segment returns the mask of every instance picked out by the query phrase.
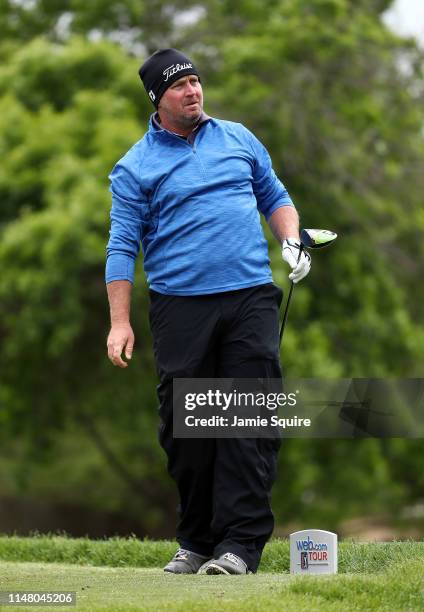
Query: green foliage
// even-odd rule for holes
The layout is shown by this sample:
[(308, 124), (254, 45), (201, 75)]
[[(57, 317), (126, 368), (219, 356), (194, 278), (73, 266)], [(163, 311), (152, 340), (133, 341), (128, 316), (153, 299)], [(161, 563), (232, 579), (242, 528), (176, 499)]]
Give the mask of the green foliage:
[(95, 92), (106, 91), (109, 95), (122, 98), (121, 103), (131, 104), (135, 109), (140, 108), (144, 115), (148, 113), (148, 101), (140, 93), (140, 84), (137, 80), (138, 62), (133, 59), (126, 58), (122, 51), (118, 51), (113, 45), (104, 42), (88, 43), (85, 39), (76, 37), (68, 41), (68, 45), (52, 44), (42, 38), (35, 38), (8, 57), (8, 62), (0, 68), (0, 94), (8, 93), (13, 94), (28, 109), (35, 112), (40, 110), (45, 105), (52, 106), (54, 110), (61, 111), (73, 105), (75, 96), (84, 91)]
[(35, 37), (42, 35), (53, 41), (66, 42), (72, 35), (81, 34), (92, 39), (106, 38), (117, 40), (127, 47), (131, 47), (137, 43), (151, 52), (165, 44), (171, 47), (175, 34), (175, 18), (186, 16), (192, 8), (199, 6), (195, 0), (121, 0), (115, 3), (108, 0), (93, 0), (89, 2), (82, 0), (0, 0), (0, 40), (13, 44), (30, 41)]
[[(328, 227), (338, 232), (341, 238), (329, 252), (314, 254), (312, 272), (302, 290), (307, 307), (292, 308), (290, 326), (298, 342), (289, 337), (284, 359), (287, 368), (307, 376), (321, 371), (320, 362), (330, 359), (341, 367), (345, 376), (421, 375), (423, 353), (423, 297), (419, 281), (424, 257), (424, 245), (419, 237), (422, 229), (421, 198), (424, 176), (420, 170), (424, 151), (422, 135), (422, 70), (416, 62), (420, 54), (414, 46), (390, 34), (372, 11), (342, 0), (298, 2), (281, 2), (265, 17), (258, 14), (244, 23), (242, 46), (239, 33), (229, 33), (221, 44), (208, 90), (217, 113), (245, 123), (267, 143), (277, 171), (286, 184), (301, 212), (303, 225), (307, 227)], [(290, 349), (308, 345), (308, 354), (320, 342), (318, 334), (311, 338), (308, 322), (316, 323), (327, 340), (327, 351), (322, 345), (313, 364), (301, 351)], [(397, 66), (400, 57), (409, 62), (413, 74), (404, 74)], [(278, 270), (279, 252), (275, 243), (272, 249), (274, 268)], [(419, 292), (410, 300), (410, 287)], [(322, 286), (326, 287), (326, 297), (319, 294)], [(278, 278), (283, 283), (283, 272), (277, 272)]]
[[(276, 170), (292, 195), (306, 227), (329, 227), (341, 235), (331, 250), (314, 254), (311, 275), (297, 287), (284, 342), (283, 361), (286, 374), (306, 377), (421, 376), (424, 351), (422, 270), (424, 258), (422, 196), (423, 190), (423, 55), (413, 43), (388, 32), (378, 17), (389, 3), (343, 0), (206, 1), (194, 26), (182, 25), (181, 16), (193, 3), (82, 2), (78, 0), (23, 3), (0, 0), (0, 201), (0, 438), (7, 461), (8, 491), (75, 501), (143, 517), (147, 531), (165, 524), (172, 512), (171, 484), (165, 475), (163, 456), (156, 439), (155, 373), (147, 317), (148, 297), (140, 260), (132, 305), (137, 348), (128, 370), (112, 369), (106, 358), (105, 342), (109, 324), (103, 275), (110, 203), (107, 176), (116, 161), (142, 136), (152, 108), (136, 75), (140, 62), (157, 45), (181, 44), (201, 68), (207, 113), (247, 124), (269, 148)], [(278, 521), (318, 519), (332, 529), (343, 517), (401, 507), (424, 497), (420, 446), (411, 441), (289, 441), (281, 452), (280, 477), (273, 494)], [(275, 281), (288, 290), (287, 270), (282, 263), (279, 246), (269, 237)], [(122, 48), (142, 42), (144, 51), (137, 60)], [(65, 35), (58, 26), (67, 11), (73, 17)], [(95, 29), (101, 42), (92, 42)], [(106, 39), (121, 40), (121, 47)]]
[[(86, 383), (102, 376), (103, 362), (98, 360), (99, 338), (105, 337), (108, 322), (105, 307), (105, 289), (103, 279), (105, 238), (107, 234), (109, 202), (107, 187), (107, 175), (113, 164), (140, 134), (135, 105), (124, 95), (101, 89), (106, 82), (100, 73), (97, 88), (95, 79), (83, 83), (91, 89), (75, 86), (68, 91), (66, 109), (55, 103), (56, 87), (50, 95), (51, 81), (36, 84), (30, 71), (21, 92), (32, 91), (32, 100), (19, 95), (19, 91), (8, 92), (1, 100), (2, 111), (1, 147), (5, 162), (1, 169), (0, 190), (6, 206), (2, 208), (3, 229), (0, 250), (4, 273), (0, 285), (2, 320), (4, 326), (2, 374), (3, 392), (8, 398), (8, 409), (13, 415), (13, 406), (19, 404), (23, 410), (22, 419), (14, 419), (15, 427), (25, 427), (31, 405), (36, 412), (31, 427), (45, 414), (42, 425), (59, 426), (65, 414), (78, 400), (82, 372), (86, 372)], [(114, 55), (109, 45), (90, 45), (76, 40), (74, 52), (67, 46), (68, 57), (81, 58), (84, 44), (87, 55), (81, 65), (78, 59), (74, 65), (85, 68), (93, 61), (93, 76), (99, 66), (113, 60)], [(51, 63), (51, 48), (42, 40), (34, 44), (47, 63)], [(121, 66), (115, 66), (116, 80), (126, 71)], [(92, 317), (95, 302), (100, 306), (100, 316)], [(13, 393), (17, 378), (22, 395)], [(56, 68), (59, 76), (61, 61)]]

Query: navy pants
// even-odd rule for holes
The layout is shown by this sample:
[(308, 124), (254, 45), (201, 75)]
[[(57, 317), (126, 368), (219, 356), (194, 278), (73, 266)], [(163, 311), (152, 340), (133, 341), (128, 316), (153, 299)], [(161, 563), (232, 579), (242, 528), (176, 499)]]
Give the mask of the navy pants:
[(177, 539), (181, 547), (204, 555), (217, 557), (229, 551), (241, 557), (253, 573), (257, 570), (263, 549), (273, 530), (274, 520), (270, 504), (270, 491), (276, 476), (276, 463), (281, 440), (260, 438), (204, 439), (174, 439), (173, 434), (172, 378), (281, 378), (278, 335), (279, 309), (283, 292), (273, 283), (249, 288), (210, 295), (194, 296), (170, 296), (150, 291), (150, 323), (153, 336), (155, 360), (160, 382), (158, 389), (160, 419), (159, 440), (168, 457), (168, 471), (178, 487), (180, 500)]

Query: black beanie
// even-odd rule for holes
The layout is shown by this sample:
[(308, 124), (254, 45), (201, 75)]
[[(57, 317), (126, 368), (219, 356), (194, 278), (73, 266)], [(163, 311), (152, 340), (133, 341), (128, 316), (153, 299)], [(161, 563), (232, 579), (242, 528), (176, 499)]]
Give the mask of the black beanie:
[(189, 75), (196, 75), (200, 78), (198, 73), (194, 65), (189, 58), (177, 50), (171, 48), (157, 51), (146, 60), (139, 70), (139, 75), (150, 98), (157, 109), (160, 99), (170, 85), (181, 77)]

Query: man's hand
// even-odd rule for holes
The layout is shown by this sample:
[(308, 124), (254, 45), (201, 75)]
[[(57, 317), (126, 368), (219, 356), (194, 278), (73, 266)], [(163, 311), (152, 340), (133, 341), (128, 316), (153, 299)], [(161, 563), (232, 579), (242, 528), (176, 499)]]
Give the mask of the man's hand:
[(293, 283), (297, 283), (309, 273), (311, 265), (311, 258), (308, 252), (304, 249), (300, 252), (301, 245), (300, 241), (294, 238), (288, 238), (283, 241), (282, 248), (282, 258), (291, 266), (292, 270), (291, 274), (289, 275), (289, 279), (293, 281)]
[(131, 360), (135, 337), (133, 331), (129, 323), (113, 324), (107, 339), (108, 356), (113, 364), (122, 368), (125, 368), (129, 365), (120, 357), (125, 347), (125, 358)]

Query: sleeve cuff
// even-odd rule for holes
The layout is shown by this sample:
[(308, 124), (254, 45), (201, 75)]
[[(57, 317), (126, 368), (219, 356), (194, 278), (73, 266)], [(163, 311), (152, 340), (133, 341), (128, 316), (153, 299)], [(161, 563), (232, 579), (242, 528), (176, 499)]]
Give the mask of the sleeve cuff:
[(284, 201), (280, 201), (267, 210), (265, 216), (266, 221), (268, 221), (272, 214), (279, 208), (286, 206), (294, 206), (293, 202), (291, 200)]
[(135, 260), (129, 255), (121, 253), (111, 253), (107, 256), (105, 275), (105, 280), (106, 284), (115, 280), (127, 280), (134, 285)]

